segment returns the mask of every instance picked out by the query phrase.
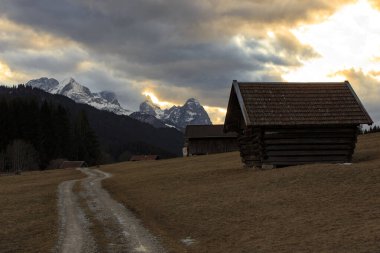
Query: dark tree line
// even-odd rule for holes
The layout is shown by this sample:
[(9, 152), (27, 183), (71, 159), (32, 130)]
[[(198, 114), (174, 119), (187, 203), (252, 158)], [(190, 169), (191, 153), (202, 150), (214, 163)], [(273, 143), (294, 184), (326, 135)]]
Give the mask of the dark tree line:
[[(0, 100), (3, 99), (9, 102), (16, 99), (22, 99), (28, 101), (33, 100), (37, 103), (37, 107), (41, 107), (46, 100), (48, 105), (52, 105), (56, 108), (60, 105), (66, 112), (70, 127), (70, 135), (73, 136), (75, 130), (74, 126), (81, 112), (85, 112), (90, 126), (97, 138), (101, 152), (99, 163), (103, 164), (128, 160), (131, 155), (145, 155), (149, 154), (158, 155), (162, 158), (168, 158), (182, 155), (182, 150), (184, 138), (183, 134), (175, 129), (171, 128), (155, 128), (150, 125), (123, 115), (117, 115), (111, 112), (100, 110), (85, 104), (76, 103), (72, 100), (64, 96), (55, 94), (54, 95), (38, 89), (23, 85), (19, 85), (12, 87), (0, 86)], [(87, 160), (74, 157), (83, 157), (88, 150), (80, 147), (76, 148), (70, 145), (72, 150), (79, 155), (63, 157), (69, 159)], [(1, 164), (1, 155), (5, 152), (2, 147), (0, 158), (0, 166)], [(59, 127), (67, 129), (62, 123)], [(76, 142), (85, 143), (78, 138)], [(8, 132), (1, 130), (3, 134)], [(31, 143), (29, 140), (24, 142)], [(39, 159), (38, 164), (42, 163)], [(63, 141), (68, 138), (62, 138)], [(61, 148), (64, 144), (58, 146)], [(70, 139), (70, 143), (74, 141)]]
[(369, 129), (366, 129), (362, 130), (362, 134), (374, 133), (375, 132), (380, 132), (380, 126), (373, 125), (375, 126), (370, 126)]
[(71, 120), (65, 108), (47, 101), (39, 101), (35, 98), (20, 97), (10, 98), (0, 97), (0, 170), (7, 171), (11, 170), (15, 172), (26, 169), (45, 169), (52, 160), (60, 158), (65, 158), (71, 160), (84, 160), (90, 165), (97, 164), (100, 154), (98, 141), (89, 123), (85, 112), (82, 111)]

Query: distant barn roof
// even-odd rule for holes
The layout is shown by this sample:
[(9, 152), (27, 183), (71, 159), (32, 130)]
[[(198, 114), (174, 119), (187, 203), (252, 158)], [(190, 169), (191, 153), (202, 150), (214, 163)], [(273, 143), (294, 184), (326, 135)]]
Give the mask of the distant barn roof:
[(234, 81), (232, 86), (225, 124), (228, 125), (233, 124), (235, 119), (232, 114), (236, 114), (238, 106), (243, 115), (246, 125), (260, 126), (269, 125), (304, 125), (349, 124), (372, 124), (373, 122), (357, 96), (348, 81), (344, 82), (314, 83), (258, 82), (240, 82)]
[(78, 168), (87, 166), (88, 165), (84, 162), (86, 161), (63, 161), (60, 167), (60, 168), (64, 169), (69, 168)]
[(232, 138), (237, 137), (236, 133), (231, 132), (229, 133), (224, 133), (223, 130), (224, 125), (187, 125), (185, 133), (186, 138)]
[(153, 160), (158, 160), (159, 158), (159, 156), (157, 155), (133, 155), (130, 159), (130, 161), (138, 161)]

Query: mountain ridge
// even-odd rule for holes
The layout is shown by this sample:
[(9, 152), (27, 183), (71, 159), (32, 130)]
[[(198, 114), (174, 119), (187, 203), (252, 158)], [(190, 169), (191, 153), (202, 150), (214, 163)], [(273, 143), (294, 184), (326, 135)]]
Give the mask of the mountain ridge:
[(87, 104), (101, 110), (109, 111), (119, 115), (128, 115), (132, 112), (126, 109), (121, 106), (116, 97), (116, 94), (110, 91), (102, 91), (98, 93), (92, 93), (90, 89), (85, 86), (80, 84), (72, 78), (66, 79), (60, 82), (53, 78), (42, 77), (38, 79), (34, 79), (27, 82), (26, 85), (34, 88), (38, 88), (52, 94), (57, 94), (66, 96), (78, 103)]
[(111, 91), (101, 91), (97, 93), (94, 93), (87, 87), (78, 83), (74, 78), (69, 78), (59, 82), (53, 78), (41, 77), (41, 78), (28, 81), (26, 85), (34, 88), (38, 88), (52, 94), (57, 94), (65, 96), (73, 100), (78, 103), (87, 104), (101, 110), (108, 111), (120, 115), (127, 115), (142, 122), (147, 123), (157, 128), (170, 128), (174, 127), (183, 132), (187, 125), (199, 125), (203, 124), (208, 125), (212, 124), (212, 123), (207, 113), (199, 101), (194, 98), (190, 98), (181, 106), (177, 106), (175, 105), (167, 109), (162, 109), (152, 101), (151, 97), (147, 96), (147, 99), (141, 103), (137, 112), (133, 112), (122, 107), (119, 102), (115, 93)]

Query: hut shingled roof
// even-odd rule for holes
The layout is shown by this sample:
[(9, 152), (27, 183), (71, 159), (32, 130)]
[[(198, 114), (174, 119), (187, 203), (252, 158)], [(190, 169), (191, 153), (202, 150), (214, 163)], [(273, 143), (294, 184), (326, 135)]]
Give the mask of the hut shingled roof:
[(133, 155), (130, 159), (130, 161), (139, 161), (154, 160), (158, 160), (159, 158), (159, 156), (157, 155)]
[(282, 126), (287, 125), (323, 125), (346, 124), (372, 124), (373, 122), (348, 81), (342, 82), (321, 82), (305, 83), (283, 82), (240, 82), (234, 81), (232, 87), (225, 123), (225, 130), (229, 131), (227, 125), (233, 125), (236, 118), (232, 115), (239, 111), (242, 113), (246, 125), (259, 126), (278, 125)]

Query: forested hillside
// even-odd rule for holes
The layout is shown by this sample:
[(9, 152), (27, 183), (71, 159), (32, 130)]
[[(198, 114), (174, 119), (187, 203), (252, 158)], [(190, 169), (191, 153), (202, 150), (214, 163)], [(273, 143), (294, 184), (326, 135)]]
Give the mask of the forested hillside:
[(0, 133), (7, 133), (1, 135), (0, 142), (0, 171), (8, 170), (17, 171), (25, 169), (35, 169), (47, 167), (49, 162), (58, 158), (64, 158), (72, 160), (83, 160), (92, 165), (100, 162), (100, 153), (97, 139), (89, 124), (85, 111), (82, 111), (74, 117), (74, 120), (70, 120), (66, 109), (60, 105), (56, 105), (51, 102), (44, 101), (39, 104), (35, 98), (18, 98), (8, 99), (0, 98)]
[(14, 144), (23, 146), (30, 153), (30, 157), (37, 157), (37, 159), (31, 159), (29, 163), (31, 167), (45, 168), (51, 159), (60, 158), (79, 160), (86, 160), (89, 164), (103, 163), (126, 160), (133, 154), (157, 154), (164, 158), (173, 157), (180, 155), (183, 139), (183, 134), (174, 129), (163, 128), (159, 129), (126, 116), (117, 115), (113, 113), (99, 110), (84, 104), (78, 104), (66, 97), (59, 95), (53, 95), (37, 89), (21, 85), (13, 88), (5, 87), (0, 87), (0, 129), (1, 133), (0, 146), (0, 162)]

